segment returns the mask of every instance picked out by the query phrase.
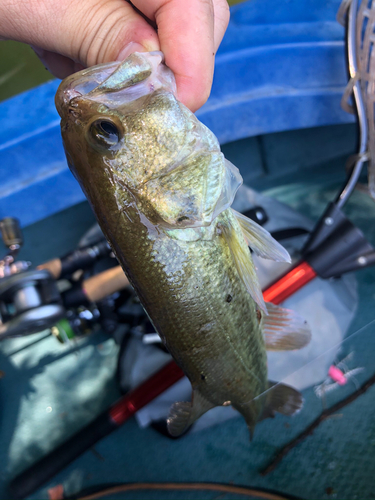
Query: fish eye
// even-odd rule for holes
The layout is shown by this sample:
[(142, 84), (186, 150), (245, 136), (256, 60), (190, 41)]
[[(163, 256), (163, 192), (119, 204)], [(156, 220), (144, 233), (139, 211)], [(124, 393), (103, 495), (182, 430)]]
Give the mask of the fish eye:
[(91, 141), (93, 140), (96, 144), (109, 148), (115, 146), (119, 143), (120, 139), (120, 132), (117, 126), (114, 122), (109, 119), (98, 119), (91, 123), (89, 130), (89, 134)]

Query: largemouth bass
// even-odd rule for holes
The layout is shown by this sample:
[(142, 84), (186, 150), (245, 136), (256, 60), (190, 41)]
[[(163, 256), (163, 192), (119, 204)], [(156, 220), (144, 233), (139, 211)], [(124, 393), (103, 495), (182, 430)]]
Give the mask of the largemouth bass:
[(104, 233), (166, 347), (191, 381), (193, 392), (192, 401), (174, 403), (167, 423), (170, 433), (175, 436), (182, 433), (205, 412), (218, 405), (231, 405), (244, 416), (251, 433), (259, 419), (274, 415), (275, 410), (290, 415), (302, 407), (301, 395), (290, 387), (278, 383), (271, 391), (267, 376), (266, 349), (296, 349), (308, 344), (310, 333), (304, 321), (291, 311), (264, 302), (248, 246), (258, 255), (280, 261), (289, 260), (289, 255), (263, 228), (230, 208), (235, 194), (242, 181), (238, 169), (225, 160), (216, 137), (184, 106), (176, 100), (174, 75), (163, 63), (163, 54), (158, 53), (133, 53), (123, 63), (116, 62), (87, 69), (69, 77), (61, 83), (56, 96), (56, 105), (61, 118), (61, 129), (68, 163), (86, 195)]

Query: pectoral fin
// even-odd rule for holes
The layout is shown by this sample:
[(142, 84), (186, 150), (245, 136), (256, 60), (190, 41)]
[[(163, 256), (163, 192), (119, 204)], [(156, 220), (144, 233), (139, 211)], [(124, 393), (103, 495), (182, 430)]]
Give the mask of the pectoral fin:
[(303, 398), (300, 392), (290, 386), (279, 383), (269, 382), (269, 391), (266, 395), (266, 401), (261, 418), (262, 419), (274, 417), (276, 412), (286, 415), (292, 415), (297, 413), (302, 409), (303, 403)]
[(177, 402), (172, 405), (169, 416), (167, 420), (168, 431), (172, 436), (176, 437), (182, 434), (202, 415), (215, 406), (205, 399), (198, 390), (193, 390), (192, 402)]
[(239, 275), (251, 296), (263, 311), (267, 314), (267, 311), (262, 292), (257, 276), (250, 252), (242, 237), (240, 238), (235, 229), (228, 218), (228, 224), (221, 225), (220, 228), (230, 249), (231, 253)]
[(291, 262), (290, 256), (286, 249), (273, 238), (270, 233), (253, 221), (240, 213), (232, 209), (232, 210), (243, 232), (245, 240), (249, 247), (253, 250), (255, 254), (261, 257), (279, 262)]
[(309, 343), (311, 339), (311, 332), (307, 322), (294, 311), (280, 307), (271, 303), (267, 303), (268, 316), (264, 317), (263, 322), (263, 329), (265, 340), (267, 350), (272, 351), (301, 349)]

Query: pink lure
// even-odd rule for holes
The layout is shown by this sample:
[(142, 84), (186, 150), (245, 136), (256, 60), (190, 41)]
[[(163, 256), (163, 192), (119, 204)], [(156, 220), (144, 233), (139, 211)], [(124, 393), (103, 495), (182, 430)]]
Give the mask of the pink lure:
[(344, 374), (340, 369), (333, 365), (331, 365), (328, 372), (328, 376), (333, 380), (340, 385), (344, 385), (348, 382)]

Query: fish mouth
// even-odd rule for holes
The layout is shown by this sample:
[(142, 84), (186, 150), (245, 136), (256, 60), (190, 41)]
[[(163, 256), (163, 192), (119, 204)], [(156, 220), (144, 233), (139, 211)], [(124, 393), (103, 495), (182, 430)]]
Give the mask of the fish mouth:
[(172, 93), (176, 91), (174, 76), (170, 69), (164, 65), (164, 56), (160, 51), (147, 53), (132, 53), (123, 61), (117, 61), (90, 67), (68, 77), (61, 83), (57, 91), (55, 100), (57, 110), (61, 118), (65, 117), (73, 99), (80, 97), (103, 104), (110, 108), (116, 109), (117, 107), (135, 100), (160, 88), (167, 87)]
[(58, 88), (55, 99), (56, 108), (61, 118), (64, 118), (70, 105), (71, 100), (77, 97), (81, 97), (86, 95), (100, 85), (111, 75), (112, 75), (121, 64), (121, 62), (116, 61), (95, 66), (82, 70), (64, 79)]

